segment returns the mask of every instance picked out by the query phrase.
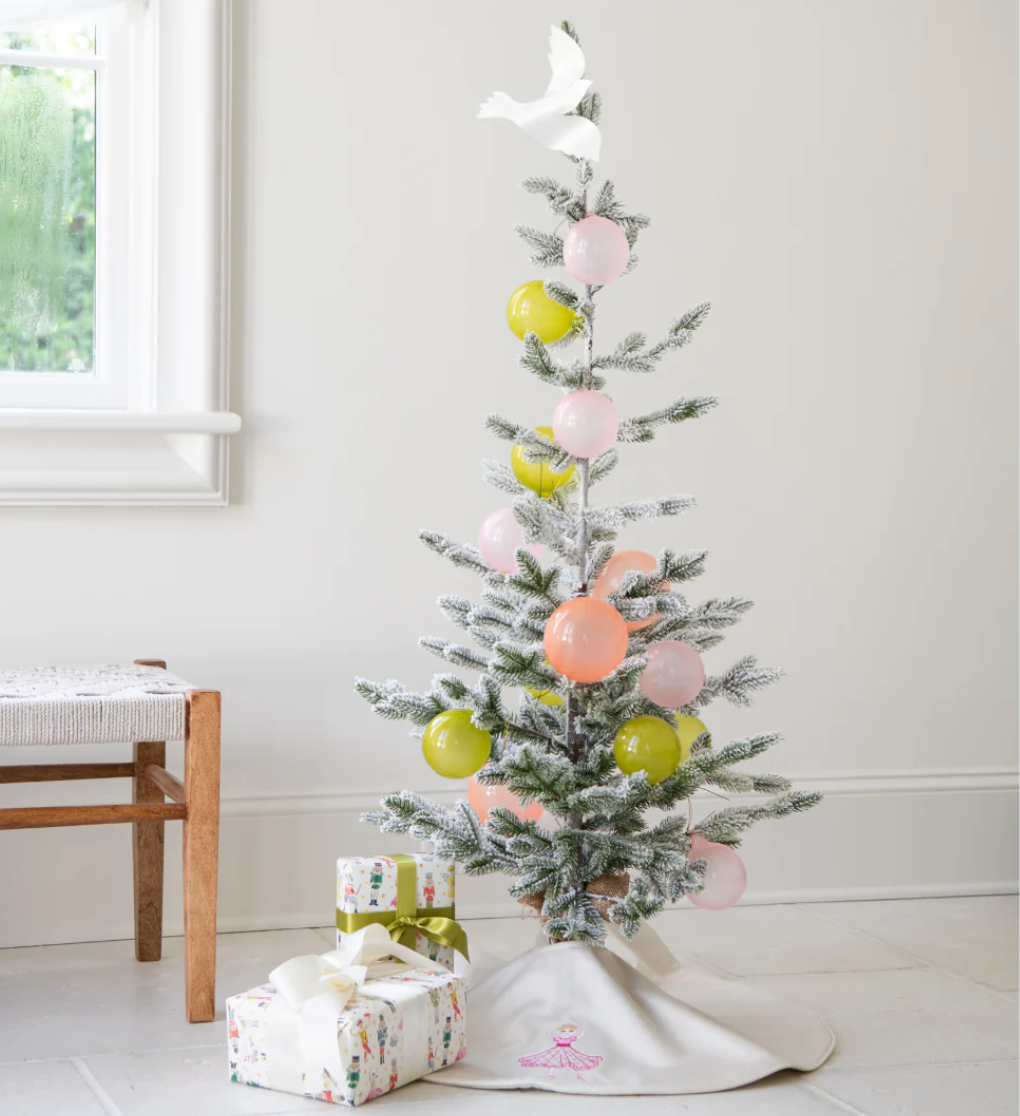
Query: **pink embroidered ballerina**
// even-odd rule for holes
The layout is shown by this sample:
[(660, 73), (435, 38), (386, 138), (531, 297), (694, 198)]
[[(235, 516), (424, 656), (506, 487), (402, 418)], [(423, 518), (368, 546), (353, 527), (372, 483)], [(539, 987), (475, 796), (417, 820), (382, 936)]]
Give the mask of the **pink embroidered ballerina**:
[(588, 1055), (573, 1049), (573, 1043), (583, 1035), (584, 1027), (573, 1023), (565, 1023), (549, 1032), (555, 1043), (553, 1047), (541, 1052), (519, 1058), (519, 1063), (523, 1066), (531, 1068), (549, 1068), (548, 1079), (554, 1079), (556, 1069), (571, 1069), (579, 1080), (584, 1081), (581, 1071), (589, 1071), (595, 1069), (604, 1060), (602, 1056)]

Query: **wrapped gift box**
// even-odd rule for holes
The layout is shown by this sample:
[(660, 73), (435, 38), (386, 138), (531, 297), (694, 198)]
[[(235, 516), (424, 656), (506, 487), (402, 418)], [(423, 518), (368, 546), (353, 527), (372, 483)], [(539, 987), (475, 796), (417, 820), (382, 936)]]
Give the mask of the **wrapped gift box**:
[[(433, 854), (418, 853), (408, 855), (342, 858), (337, 861), (337, 947), (343, 948), (346, 936), (372, 921), (385, 925), (399, 915), (412, 915), (421, 920), (432, 918), (455, 919), (455, 864), (438, 858)], [(453, 971), (455, 947), (429, 938), (421, 928), (408, 928), (402, 943)], [(401, 895), (401, 880), (405, 893)]]
[[(324, 963), (339, 956), (341, 951), (318, 958), (298, 958), (270, 974), (275, 982), (227, 999), (228, 1053), (231, 1081), (303, 1095), (337, 1104), (360, 1105), (462, 1059), (466, 1054), (466, 991), (463, 979), (435, 965), (433, 970), (386, 962), (369, 965), (369, 976), (348, 997), (331, 992), (328, 984), (312, 984), (307, 1001), (300, 1003), (280, 972), (295, 964)], [(386, 935), (376, 953), (394, 948)], [(411, 952), (397, 946), (398, 956)]]

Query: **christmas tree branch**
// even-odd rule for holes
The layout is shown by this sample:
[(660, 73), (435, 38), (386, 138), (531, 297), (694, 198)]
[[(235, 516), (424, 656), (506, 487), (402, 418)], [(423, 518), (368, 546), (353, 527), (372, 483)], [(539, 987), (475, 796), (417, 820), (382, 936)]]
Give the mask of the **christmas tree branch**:
[[(653, 784), (644, 771), (626, 775), (615, 761), (618, 731), (637, 718), (654, 718), (676, 729), (720, 696), (741, 707), (782, 674), (748, 655), (706, 681), (697, 696), (681, 709), (661, 707), (643, 691), (656, 642), (678, 639), (701, 653), (717, 645), (752, 605), (744, 597), (713, 598), (694, 605), (678, 590), (705, 570), (706, 551), (662, 549), (651, 572), (626, 571), (607, 600), (623, 620), (646, 625), (629, 633), (624, 660), (598, 681), (579, 685), (547, 663), (545, 637), (551, 616), (574, 598), (587, 597), (614, 555), (617, 537), (631, 522), (682, 514), (695, 505), (688, 495), (592, 506), (591, 488), (607, 478), (622, 458), (616, 446), (591, 460), (574, 456), (532, 428), (492, 413), (485, 426), (514, 449), (513, 464), (542, 465), (567, 476), (545, 497), (522, 484), (506, 460), (482, 463), (485, 482), (508, 498), (525, 538), (509, 574), (490, 569), (478, 548), (428, 530), (420, 533), (428, 548), (481, 578), (480, 600), (445, 594), (436, 602), (445, 617), (474, 641), (480, 650), (435, 635), (422, 638), (421, 647), (450, 665), (478, 673), (472, 686), (454, 673), (435, 675), (426, 694), (407, 690), (397, 681), (356, 680), (356, 689), (383, 718), (409, 721), (420, 736), (435, 717), (449, 710), (469, 711), (471, 725), (490, 734), (489, 758), (475, 776), (480, 784), (506, 787), (521, 808), (492, 808), (485, 823), (462, 801), (449, 810), (407, 790), (387, 797), (364, 817), (384, 830), (431, 841), (439, 857), (455, 860), (468, 875), (498, 871), (513, 877), (509, 892), (541, 912), (546, 933), (555, 939), (603, 944), (608, 918), (630, 937), (668, 903), (706, 886), (707, 859), (690, 859), (690, 797), (701, 788), (741, 795), (763, 794), (768, 800), (719, 808), (694, 827), (709, 842), (735, 846), (757, 821), (789, 816), (815, 805), (819, 795), (793, 790), (788, 778), (738, 769), (780, 740), (777, 733), (760, 733), (716, 748), (708, 731), (701, 733), (673, 772)], [(544, 344), (535, 332), (525, 332), (519, 363), (543, 383), (568, 392), (604, 390), (607, 372), (652, 374), (668, 355), (687, 346), (708, 315), (706, 302), (673, 319), (664, 337), (652, 344), (641, 330), (627, 333), (610, 352), (595, 354), (596, 283), (579, 288), (552, 277), (542, 285), (546, 298), (573, 313), (573, 323), (561, 340)], [(558, 223), (550, 232), (523, 224), (516, 229), (537, 267), (563, 264), (564, 236), (589, 214), (620, 226), (631, 249), (625, 274), (638, 263), (633, 248), (650, 219), (626, 209), (609, 179), (596, 186), (591, 161), (571, 156), (573, 183), (541, 174), (524, 180), (524, 190), (543, 199)], [(687, 397), (619, 422), (616, 442), (624, 445), (648, 442), (666, 427), (699, 418), (717, 404), (712, 396)], [(601, 97), (590, 87), (572, 113), (595, 124), (601, 114)], [(560, 828), (544, 828), (520, 814), (533, 801), (558, 820)], [(583, 337), (582, 353), (571, 360), (557, 359), (558, 347)], [(503, 686), (522, 688), (514, 714), (503, 707)], [(544, 566), (528, 549), (539, 542), (548, 548)], [(576, 30), (566, 21), (562, 29), (576, 40)]]

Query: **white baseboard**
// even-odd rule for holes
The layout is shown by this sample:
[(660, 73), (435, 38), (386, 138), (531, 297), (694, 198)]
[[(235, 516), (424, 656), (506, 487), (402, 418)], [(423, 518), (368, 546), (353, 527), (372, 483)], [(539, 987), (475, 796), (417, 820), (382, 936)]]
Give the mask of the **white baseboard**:
[[(742, 852), (750, 875), (746, 903), (843, 901), (1005, 893), (1017, 891), (1017, 773), (1005, 770), (963, 769), (957, 771), (842, 773), (797, 777), (795, 785), (822, 790), (827, 800), (808, 814), (756, 827)], [(357, 820), (362, 811), (377, 804), (384, 790), (354, 788), (338, 792), (223, 800), (219, 926), (227, 932), (329, 924), (332, 919), (336, 857), (415, 849), (409, 841), (383, 837)], [(125, 825), (67, 829), (12, 831), (0, 835), (0, 946), (127, 938), (132, 934), (130, 833)], [(514, 916), (521, 910), (506, 894), (506, 876), (462, 877), (458, 879), (458, 910), (463, 917)], [(167, 825), (166, 933), (181, 933), (179, 826)], [(429, 796), (450, 803), (464, 791), (444, 789)], [(708, 795), (696, 801), (696, 817), (714, 808)]]
[[(792, 781), (797, 788), (817, 790), (827, 797), (851, 795), (875, 795), (1016, 790), (1020, 784), (1020, 772), (1001, 769), (975, 768), (959, 770), (935, 770), (924, 772), (887, 772), (873, 773), (851, 772), (793, 776)], [(358, 813), (377, 807), (381, 798), (394, 789), (390, 787), (316, 793), (300, 796), (272, 796), (224, 799), (222, 813), (224, 817), (250, 817), (296, 815)], [(463, 789), (438, 788), (422, 792), (437, 802), (449, 804), (464, 796)], [(698, 797), (708, 801), (713, 797), (703, 791)]]

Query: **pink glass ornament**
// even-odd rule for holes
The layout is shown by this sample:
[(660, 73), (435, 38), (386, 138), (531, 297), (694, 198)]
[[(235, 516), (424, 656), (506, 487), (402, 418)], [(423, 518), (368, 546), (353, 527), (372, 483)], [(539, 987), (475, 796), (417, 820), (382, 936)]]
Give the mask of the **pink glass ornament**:
[(614, 405), (610, 399), (598, 392), (582, 389), (564, 396), (554, 410), (552, 422), (555, 439), (564, 450), (578, 458), (591, 458), (603, 453), (615, 443), (618, 430), (618, 416)]
[[(657, 567), (657, 560), (653, 555), (636, 550), (616, 552), (609, 560), (592, 588), (592, 595), (598, 599), (608, 600), (610, 595), (619, 591), (625, 575), (632, 570), (644, 574), (650, 573)], [(626, 624), (628, 631), (635, 631), (650, 626), (660, 617), (657, 613), (644, 620), (628, 621)], [(669, 581), (662, 581), (662, 592), (669, 591)]]
[(478, 782), (476, 777), (472, 777), (468, 785), (467, 797), (470, 804), (474, 809), (480, 821), (484, 824), (492, 808), (497, 806), (509, 809), (518, 817), (525, 820), (537, 820), (543, 812), (539, 803), (532, 801), (527, 807), (521, 806), (519, 796), (501, 784), (488, 785)]
[(704, 859), (707, 863), (703, 890), (687, 895), (691, 902), (704, 909), (723, 910), (732, 906), (741, 898), (746, 886), (746, 868), (736, 852), (727, 846), (708, 841), (695, 832), (692, 837), (688, 859)]
[(705, 668), (700, 655), (694, 648), (682, 642), (673, 640), (664, 640), (651, 645), (644, 654), (648, 665), (640, 677), (640, 687), (651, 700), (666, 708), (677, 709), (692, 701), (702, 689), (705, 679)]
[(589, 285), (601, 285), (611, 282), (624, 273), (628, 262), (630, 249), (625, 232), (618, 224), (605, 217), (590, 215), (573, 225), (565, 237), (563, 250), (564, 264), (572, 276), (580, 282)]
[(511, 508), (501, 508), (491, 514), (482, 524), (479, 533), (479, 548), (482, 556), (488, 565), (498, 572), (507, 573), (516, 573), (515, 551), (523, 547), (539, 559), (544, 549), (542, 544), (526, 544), (523, 527), (519, 524)]
[(589, 683), (601, 680), (621, 663), (626, 655), (628, 640), (627, 629), (622, 617), (613, 606), (590, 597), (577, 597), (558, 607), (547, 622), (544, 633), (544, 649), (549, 663), (554, 670), (575, 682)]

